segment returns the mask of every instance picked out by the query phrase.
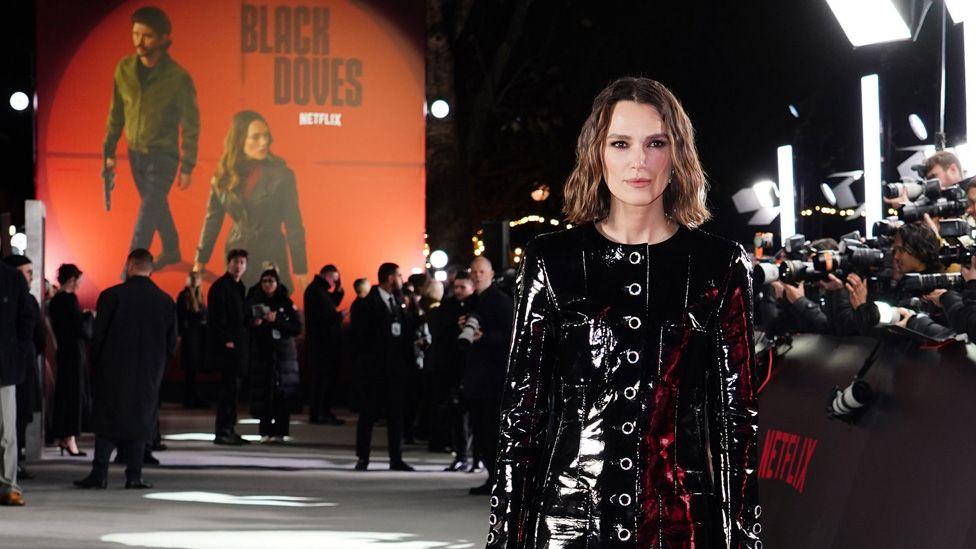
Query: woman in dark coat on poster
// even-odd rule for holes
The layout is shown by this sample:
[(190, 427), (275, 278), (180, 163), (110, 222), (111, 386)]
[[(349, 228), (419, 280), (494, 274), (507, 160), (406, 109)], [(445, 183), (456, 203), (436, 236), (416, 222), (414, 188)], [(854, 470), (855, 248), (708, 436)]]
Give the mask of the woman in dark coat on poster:
[[(299, 206), (296, 180), (293, 172), (282, 159), (270, 152), (272, 137), (267, 123), (259, 113), (247, 110), (235, 114), (225, 140), (224, 149), (212, 182), (211, 191), (195, 260), (194, 271), (202, 272), (211, 256), (225, 216), (229, 215), (233, 223), (225, 244), (226, 250), (243, 249), (248, 251), (250, 268), (245, 272), (242, 282), (247, 286), (255, 285), (260, 272), (272, 265), (278, 269), (285, 285), (301, 293), (307, 285), (307, 264), (305, 231)], [(291, 272), (294, 272), (298, 286), (291, 286)], [(291, 260), (291, 269), (289, 269), (289, 251)]]
[(757, 470), (758, 416), (754, 380), (752, 263), (742, 245), (698, 229), (710, 216), (706, 203), (708, 185), (696, 151), (692, 124), (680, 103), (664, 85), (646, 78), (621, 78), (599, 93), (578, 140), (576, 165), (565, 185), (565, 212), (572, 228), (535, 237), (527, 246), (519, 275), (514, 331), (503, 398), (495, 484), (490, 499), (488, 546), (511, 548), (564, 547), (761, 549)]
[(246, 308), (251, 328), (250, 343), (251, 354), (249, 362), (250, 404), (252, 415), (260, 420), (259, 433), (262, 437), (261, 442), (284, 442), (284, 437), (288, 436), (290, 415), (298, 392), (300, 379), (295, 339), (302, 331), (301, 318), (285, 287), (281, 283), (277, 271), (270, 269), (261, 273), (258, 285), (251, 289)]
[(66, 450), (71, 456), (86, 456), (85, 452), (79, 451), (76, 438), (80, 435), (90, 409), (90, 400), (87, 353), (87, 343), (92, 337), (92, 315), (90, 311), (82, 311), (75, 293), (80, 283), (82, 272), (74, 264), (63, 264), (58, 268), (57, 279), (60, 287), (58, 292), (50, 301), (48, 310), (57, 346), (56, 355), (56, 373), (51, 436), (57, 440), (62, 456)]
[(197, 373), (203, 369), (206, 358), (206, 325), (207, 311), (202, 290), (202, 272), (191, 271), (188, 276), (186, 287), (179, 294), (177, 300), (177, 323), (180, 340), (180, 366), (184, 373), (185, 386), (183, 408), (209, 408), (208, 403), (199, 395), (195, 382)]

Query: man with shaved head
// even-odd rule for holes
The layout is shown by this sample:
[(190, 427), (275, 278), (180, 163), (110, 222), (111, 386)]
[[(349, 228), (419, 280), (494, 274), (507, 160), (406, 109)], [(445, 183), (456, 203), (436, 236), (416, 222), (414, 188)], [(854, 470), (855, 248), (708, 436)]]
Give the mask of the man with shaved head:
[(513, 299), (493, 285), (494, 272), (491, 263), (487, 258), (479, 256), (471, 262), (470, 277), (475, 289), (475, 302), (471, 314), (461, 317), (461, 325), (473, 328), (472, 342), (467, 350), (466, 362), (462, 379), (461, 392), (469, 413), (476, 455), (482, 456), (490, 476), (485, 484), (470, 490), (471, 495), (488, 494), (493, 483), (494, 463), (499, 425), (500, 404), (505, 376), (514, 312)]

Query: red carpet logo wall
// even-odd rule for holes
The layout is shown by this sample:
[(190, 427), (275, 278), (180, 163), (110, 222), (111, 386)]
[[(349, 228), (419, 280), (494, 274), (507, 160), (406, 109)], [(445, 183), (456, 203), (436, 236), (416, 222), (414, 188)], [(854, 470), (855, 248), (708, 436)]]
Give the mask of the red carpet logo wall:
[[(208, 272), (221, 274), (226, 243), (244, 244), (259, 256), (250, 265), (248, 281), (256, 280), (262, 262), (274, 261), (294, 288), (327, 263), (339, 265), (348, 288), (355, 277), (373, 277), (382, 261), (397, 261), (405, 270), (423, 265), (424, 201), (424, 65), (421, 36), (408, 36), (403, 29), (423, 29), (423, 6), (413, 14), (419, 24), (406, 25), (360, 2), (324, 1), (248, 3), (212, 0), (191, 2), (155, 1), (172, 22), (170, 57), (192, 83), (189, 99), (176, 105), (155, 99), (148, 90), (159, 73), (147, 77), (131, 57), (134, 53), (132, 15), (144, 2), (119, 2), (89, 28), (67, 26), (54, 1), (39, 3), (38, 116), (38, 195), (49, 206), (48, 278), (62, 261), (77, 263), (86, 274), (82, 296), (91, 304), (98, 291), (118, 282), (124, 258), (133, 244), (152, 238), (150, 249), (156, 256), (177, 246), (181, 259), (155, 275), (158, 284), (175, 295), (196, 259), (205, 259)], [(212, 182), (234, 114), (245, 109), (260, 113), (270, 131), (270, 150), (294, 174), (294, 185), (288, 186), (288, 170), (242, 179), (239, 186), (213, 192)], [(175, 162), (148, 161), (139, 151), (155, 155), (167, 143), (144, 128), (167, 116), (183, 117), (181, 141), (196, 141), (198, 150), (188, 189), (180, 190), (178, 173), (161, 207), (146, 208), (146, 200), (161, 202), (158, 190), (146, 189), (146, 173), (177, 171)], [(101, 173), (104, 147), (112, 116), (127, 123), (117, 145), (116, 182), (110, 211), (104, 211)], [(79, 34), (78, 47), (68, 54), (42, 45), (61, 40), (65, 27)], [(199, 136), (185, 111), (195, 92)], [(118, 105), (112, 115), (113, 74)], [(58, 55), (69, 59), (61, 64), (47, 62)], [(211, 253), (198, 257), (198, 246)], [(188, 147), (178, 153), (187, 161)]]

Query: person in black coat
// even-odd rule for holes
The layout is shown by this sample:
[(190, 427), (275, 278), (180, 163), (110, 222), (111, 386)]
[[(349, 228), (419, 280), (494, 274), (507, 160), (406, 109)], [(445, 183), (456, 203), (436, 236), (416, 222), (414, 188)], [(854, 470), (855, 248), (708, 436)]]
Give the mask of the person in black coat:
[(408, 366), (413, 357), (413, 340), (406, 324), (407, 320), (398, 294), (403, 284), (402, 276), (397, 265), (385, 262), (379, 269), (378, 276), (380, 283), (372, 288), (360, 307), (355, 312), (351, 322), (357, 323), (358, 351), (362, 370), (364, 397), (357, 427), (357, 470), (363, 471), (368, 468), (373, 426), (385, 407), (387, 411), (387, 431), (391, 471), (413, 471), (412, 467), (403, 462), (401, 449), (404, 396), (403, 386)]
[(504, 386), (508, 355), (514, 318), (514, 300), (492, 284), (494, 273), (490, 261), (484, 257), (478, 257), (471, 263), (471, 276), (477, 296), (473, 312), (461, 318), (461, 325), (465, 324), (469, 316), (477, 316), (478, 328), (473, 331), (471, 343), (467, 350), (461, 386), (461, 393), (469, 413), (476, 454), (480, 455), (489, 472), (489, 478), (484, 485), (469, 490), (472, 495), (489, 493), (493, 483), (494, 462), (498, 435), (501, 398)]
[(17, 484), (17, 420), (16, 385), (24, 381), (27, 362), (32, 353), (30, 349), (33, 319), (29, 303), (29, 291), (24, 277), (18, 270), (0, 262), (0, 505), (24, 505), (22, 493)]
[[(28, 292), (28, 303), (31, 311), (33, 330), (26, 355), (24, 380), (16, 385), (17, 413), (18, 477), (24, 479), (34, 478), (23, 465), (26, 455), (26, 428), (33, 420), (33, 416), (40, 403), (39, 363), (38, 358), (44, 356), (46, 344), (46, 330), (37, 299)], [(33, 267), (31, 259), (23, 255), (12, 255), (4, 258), (4, 263), (19, 270), (23, 274), (29, 290), (33, 280)]]
[(239, 386), (239, 378), (247, 373), (248, 334), (245, 310), (245, 288), (241, 280), (248, 263), (248, 251), (233, 248), (227, 254), (227, 272), (215, 281), (208, 292), (207, 334), (209, 359), (212, 370), (220, 372), (221, 377), (219, 397), (215, 420), (215, 444), (230, 445), (248, 444), (235, 430), (237, 419), (237, 405)]
[(177, 313), (178, 333), (180, 341), (180, 366), (184, 373), (184, 408), (208, 408), (209, 404), (200, 396), (195, 384), (196, 374), (203, 369), (206, 352), (206, 335), (207, 309), (202, 292), (202, 272), (191, 271), (188, 276), (186, 287), (177, 296)]
[(93, 318), (90, 311), (82, 311), (75, 293), (80, 284), (82, 273), (74, 264), (63, 264), (58, 268), (57, 279), (60, 286), (58, 293), (50, 300), (48, 310), (56, 343), (56, 371), (51, 436), (58, 440), (62, 455), (66, 451), (73, 456), (86, 456), (84, 452), (79, 451), (76, 440), (80, 433), (90, 411), (90, 400), (87, 358), (87, 342), (91, 339)]
[(263, 272), (258, 285), (254, 287), (248, 300), (246, 311), (250, 322), (250, 349), (249, 372), (251, 414), (260, 420), (260, 433), (263, 442), (282, 442), (289, 433), (290, 412), (295, 403), (300, 381), (295, 338), (301, 333), (302, 325), (298, 311), (288, 294), (287, 288), (281, 284), (277, 270), (270, 269)]
[(309, 422), (336, 425), (342, 425), (344, 421), (336, 417), (331, 410), (335, 393), (335, 386), (342, 359), (342, 315), (339, 308), (344, 295), (338, 270), (334, 265), (326, 265), (308, 286), (304, 293), (307, 360), (314, 379), (310, 403)]
[(78, 488), (105, 488), (110, 455), (115, 448), (124, 449), (127, 463), (125, 487), (139, 489), (153, 487), (142, 479), (143, 449), (156, 430), (160, 384), (168, 362), (176, 347), (176, 314), (173, 300), (150, 279), (153, 263), (153, 256), (146, 249), (136, 249), (129, 254), (126, 264), (126, 282), (104, 290), (98, 297), (92, 345), (93, 383), (92, 429), (96, 436), (92, 470), (86, 478), (75, 482)]

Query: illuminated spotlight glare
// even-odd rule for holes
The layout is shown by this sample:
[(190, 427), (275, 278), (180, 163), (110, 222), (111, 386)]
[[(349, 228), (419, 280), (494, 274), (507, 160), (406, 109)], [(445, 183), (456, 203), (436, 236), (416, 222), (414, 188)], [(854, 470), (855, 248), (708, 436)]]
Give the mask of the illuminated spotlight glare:
[(794, 176), (793, 165), (793, 150), (791, 145), (784, 145), (777, 148), (778, 170), (778, 181), (780, 212), (780, 235), (781, 241), (796, 234)]
[(864, 173), (863, 177), (864, 183), (865, 234), (869, 238), (873, 236), (873, 224), (882, 218), (881, 128), (880, 107), (880, 88), (878, 74), (871, 74), (861, 78), (862, 129)]
[(9, 234), (11, 237), (15, 235), (16, 233), (16, 228), (14, 225), (10, 225), (8, 229)]
[(446, 271), (442, 270), (437, 270), (434, 274), (435, 280), (436, 280), (440, 282), (446, 282), (448, 277)]
[(791, 115), (795, 118), (799, 119), (799, 113), (797, 109), (794, 105), (790, 104), (789, 107), (789, 111)]
[(972, 21), (973, 14), (976, 10), (971, 0), (945, 0), (945, 4), (954, 23), (963, 23), (968, 20)]
[(424, 269), (420, 267), (412, 267), (411, 270), (411, 274), (420, 274), (424, 272)]
[(752, 187), (761, 208), (772, 208), (775, 204), (775, 198), (779, 196), (779, 193), (774, 182), (769, 180), (765, 180), (754, 183)]
[(966, 143), (961, 143), (953, 147), (952, 150), (959, 159), (962, 164), (963, 170), (967, 175), (976, 175), (976, 148), (970, 146)]
[(22, 251), (26, 250), (27, 244), (27, 238), (25, 233), (15, 233), (11, 238), (11, 245), (16, 248)]
[(900, 40), (906, 40), (911, 38), (911, 31), (891, 0), (827, 0), (828, 5), (851, 43), (855, 47)]
[(909, 124), (916, 137), (921, 141), (927, 140), (928, 136), (927, 130), (922, 120), (918, 115), (913, 113), (914, 114), (909, 115)]
[(827, 201), (832, 205), (836, 205), (837, 202), (836, 197), (830, 185), (826, 183), (821, 183), (821, 186), (820, 186), (822, 193)]
[(465, 549), (475, 547), (474, 543), (462, 539), (450, 541), (433, 541), (420, 539), (414, 534), (403, 533), (314, 530), (201, 530), (197, 531), (161, 531), (114, 533), (101, 536), (100, 541), (136, 547), (176, 548), (187, 549), (213, 549), (231, 547), (235, 549), (266, 549), (270, 547), (287, 547), (291, 549), (320, 549), (326, 547), (349, 549), (375, 549), (381, 547), (387, 549)]
[(447, 117), (450, 112), (450, 107), (446, 100), (441, 99), (437, 99), (431, 104), (430, 111), (432, 115), (436, 118), (441, 119)]
[(22, 111), (26, 109), (29, 105), (30, 101), (26, 93), (18, 91), (13, 93), (10, 97), (9, 101), (10, 105), (14, 110), (18, 111)]
[(442, 250), (435, 250), (430, 254), (429, 259), (430, 264), (436, 269), (443, 269), (448, 263), (449, 258), (446, 252)]
[[(172, 434), (167, 434), (162, 436), (163, 439), (173, 441), (190, 441), (213, 442), (214, 438), (214, 433), (174, 433)], [(246, 440), (254, 442), (255, 441), (260, 441), (261, 437), (260, 435), (254, 435), (249, 434), (241, 436)]]
[(145, 499), (184, 502), (217, 504), (228, 505), (264, 506), (291, 507), (330, 507), (337, 506), (337, 503), (324, 502), (316, 498), (288, 496), (266, 495), (240, 496), (231, 494), (197, 491), (188, 491), (186, 492), (157, 492), (144, 495)]

